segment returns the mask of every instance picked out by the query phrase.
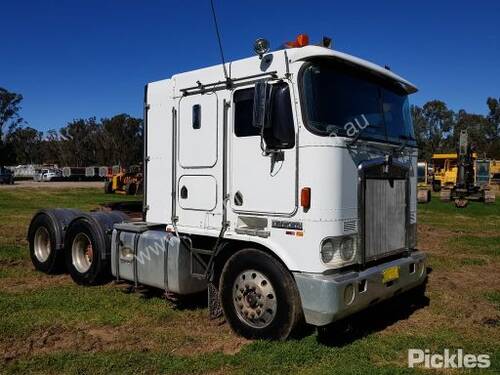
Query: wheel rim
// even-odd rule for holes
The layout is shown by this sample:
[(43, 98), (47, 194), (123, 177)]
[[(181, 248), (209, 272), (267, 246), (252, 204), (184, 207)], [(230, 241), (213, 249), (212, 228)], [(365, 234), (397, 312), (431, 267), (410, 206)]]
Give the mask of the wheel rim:
[(34, 240), (34, 252), (37, 259), (41, 262), (45, 262), (49, 258), (51, 251), (50, 236), (48, 231), (45, 227), (41, 226), (36, 230)]
[(271, 283), (267, 277), (259, 271), (253, 270), (248, 270), (239, 274), (233, 285), (233, 301), (235, 309), (239, 319), (246, 324), (255, 328), (263, 328), (269, 325), (273, 320), (276, 314), (277, 304), (277, 296)]
[(92, 243), (87, 235), (83, 233), (78, 233), (75, 237), (73, 241), (72, 248), (72, 262), (74, 266), (78, 272), (83, 273), (87, 272), (91, 266), (93, 259), (93, 250)]

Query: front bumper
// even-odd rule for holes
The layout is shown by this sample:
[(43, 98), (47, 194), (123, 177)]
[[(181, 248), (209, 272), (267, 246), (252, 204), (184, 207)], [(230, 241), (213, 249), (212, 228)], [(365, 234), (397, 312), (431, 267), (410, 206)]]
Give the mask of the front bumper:
[[(320, 326), (326, 325), (395, 295), (413, 288), (423, 283), (426, 278), (425, 254), (419, 251), (414, 251), (409, 256), (371, 267), (360, 272), (352, 272), (341, 274), (333, 274), (329, 275), (297, 272), (293, 273), (298, 287), (306, 322), (313, 325)], [(394, 266), (399, 267), (399, 279), (383, 284), (383, 271)]]

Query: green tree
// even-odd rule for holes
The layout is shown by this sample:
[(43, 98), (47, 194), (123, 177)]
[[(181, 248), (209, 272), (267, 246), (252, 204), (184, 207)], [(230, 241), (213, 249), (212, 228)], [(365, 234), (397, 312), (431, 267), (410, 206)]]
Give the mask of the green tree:
[(454, 112), (448, 108), (444, 102), (437, 100), (426, 102), (423, 107), (412, 106), (412, 116), (417, 142), (421, 150), (421, 158), (429, 160), (434, 152), (441, 152), (447, 148), (446, 141), (453, 127), (454, 121)]
[(75, 120), (69, 123), (64, 127), (60, 129), (61, 155), (61, 164), (71, 166), (82, 167), (92, 165), (97, 162), (97, 135), (99, 132), (99, 125), (94, 117), (88, 119), (81, 119)]
[(19, 115), (20, 108), (20, 104), (23, 98), (22, 95), (10, 92), (4, 88), (0, 87), (0, 138), (3, 138), (4, 134), (4, 129), (15, 127), (22, 122), (22, 118)]
[(15, 162), (18, 164), (23, 164), (40, 163), (41, 159), (40, 148), (42, 140), (42, 133), (30, 127), (17, 127), (10, 130), (6, 137), (6, 143), (10, 145), (15, 155)]
[(5, 143), (5, 136), (4, 131), (5, 129), (14, 128), (22, 122), (22, 118), (19, 116), (20, 104), (23, 98), (22, 95), (10, 92), (7, 89), (0, 87), (0, 166), (14, 161), (15, 157), (11, 146)]
[(102, 148), (102, 158), (103, 164), (121, 165), (125, 167), (136, 164), (142, 160), (143, 154), (143, 124), (141, 119), (134, 118), (126, 114), (120, 114), (108, 119), (102, 119), (102, 136), (100, 140)]
[(488, 137), (488, 147), (487, 151), (489, 157), (495, 159), (500, 160), (500, 99), (489, 97), (487, 100), (487, 105), (489, 109), (489, 113), (487, 117), (490, 124), (489, 132)]

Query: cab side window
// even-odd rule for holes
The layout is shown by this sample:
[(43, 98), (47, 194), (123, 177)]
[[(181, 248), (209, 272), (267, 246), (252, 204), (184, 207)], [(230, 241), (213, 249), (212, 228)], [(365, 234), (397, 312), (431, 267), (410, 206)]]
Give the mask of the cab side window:
[(236, 91), (234, 94), (234, 104), (235, 108), (234, 123), (234, 132), (237, 137), (260, 136), (260, 132), (259, 129), (253, 126), (253, 114), (254, 92), (254, 88), (249, 88)]
[[(268, 125), (264, 130), (264, 140), (269, 147), (279, 149), (287, 149), (295, 147), (295, 133), (289, 86), (286, 82), (277, 82), (270, 87), (268, 105), (266, 111)], [(234, 95), (235, 114), (234, 121), (234, 132), (237, 137), (260, 136), (260, 129), (253, 126), (253, 116), (254, 98), (255, 88), (249, 88), (236, 91)]]

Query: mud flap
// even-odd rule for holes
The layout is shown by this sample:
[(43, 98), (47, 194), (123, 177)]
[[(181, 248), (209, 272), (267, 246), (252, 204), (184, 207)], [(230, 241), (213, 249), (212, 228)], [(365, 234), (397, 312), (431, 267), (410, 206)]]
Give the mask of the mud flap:
[(219, 291), (211, 281), (208, 285), (208, 302), (209, 318), (212, 320), (220, 319), (223, 318), (223, 310), (221, 304)]

